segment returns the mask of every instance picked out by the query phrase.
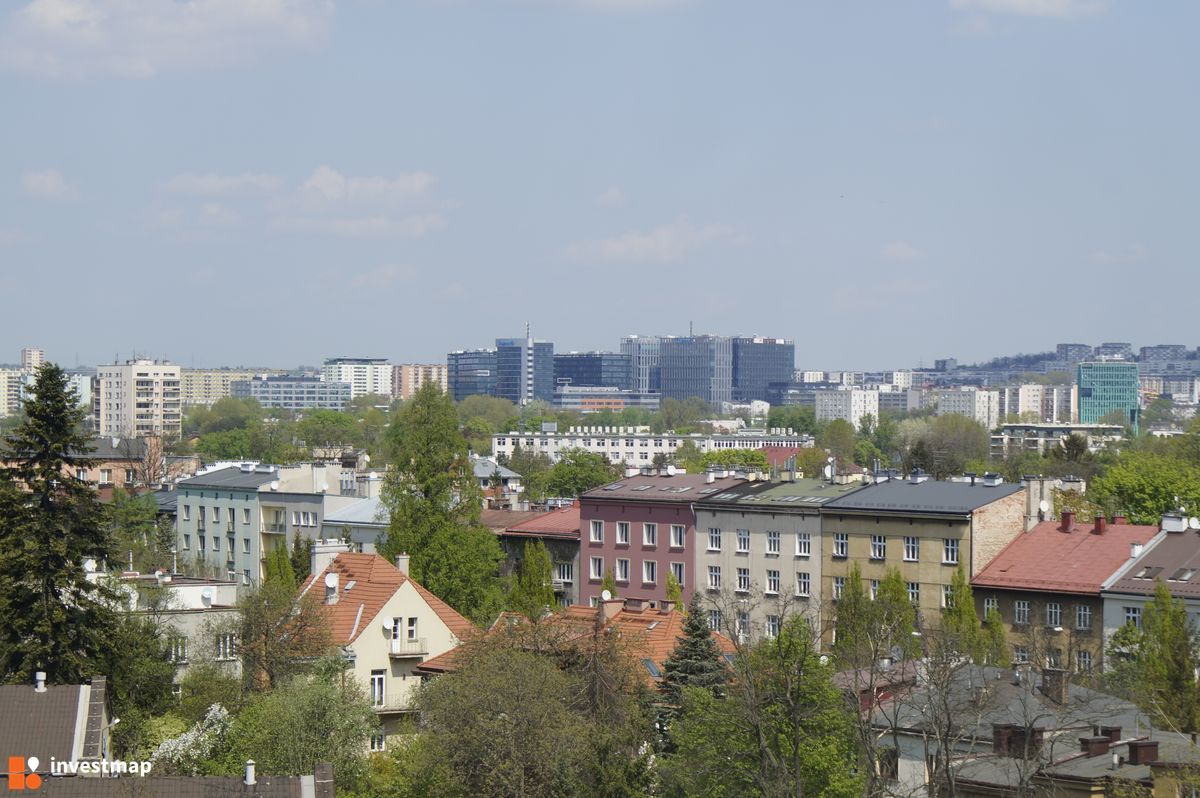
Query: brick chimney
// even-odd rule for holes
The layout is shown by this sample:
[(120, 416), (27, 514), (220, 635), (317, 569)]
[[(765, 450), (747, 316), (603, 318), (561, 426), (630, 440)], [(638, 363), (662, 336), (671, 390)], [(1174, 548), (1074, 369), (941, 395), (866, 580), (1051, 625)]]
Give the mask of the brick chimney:
[(992, 752), (998, 755), (1007, 756), (1009, 752), (1014, 729), (1014, 725), (1010, 723), (992, 723)]
[(1128, 762), (1132, 765), (1144, 765), (1158, 760), (1158, 741), (1146, 739), (1128, 742), (1129, 750)]
[(662, 614), (668, 614), (672, 612), (676, 609), (676, 602), (673, 600), (663, 600), (659, 602), (659, 609)]
[(1113, 525), (1124, 525), (1128, 523), (1127, 518), (1124, 514), (1118, 513), (1113, 516), (1112, 521)]
[(334, 798), (335, 792), (333, 768), (331, 763), (318, 763), (314, 769), (314, 798)]
[(1106, 519), (1104, 515), (1099, 514), (1094, 517), (1094, 526), (1092, 530), (1092, 534), (1102, 535), (1106, 530)]
[(1061, 520), (1060, 531), (1067, 532), (1073, 531), (1075, 524), (1075, 511), (1063, 511), (1061, 515)]
[(1100, 725), (1096, 727), (1096, 736), (1102, 736), (1106, 737), (1113, 743), (1118, 742), (1121, 738), (1121, 733), (1122, 727), (1118, 726), (1104, 725)]
[(1042, 692), (1048, 698), (1058, 704), (1064, 705), (1068, 702), (1069, 694), (1069, 686), (1068, 671), (1057, 668), (1044, 668), (1042, 672)]
[(606, 601), (602, 600), (599, 603), (601, 616), (605, 622), (615, 617), (618, 612), (620, 612), (625, 605), (625, 601), (619, 598), (615, 598)]
[(647, 602), (641, 598), (626, 598), (624, 601), (624, 607), (627, 611), (636, 612), (641, 612), (646, 608)]
[(1092, 737), (1083, 737), (1079, 738), (1080, 746), (1080, 751), (1090, 758), (1103, 755), (1108, 753), (1111, 742), (1107, 736), (1094, 736)]

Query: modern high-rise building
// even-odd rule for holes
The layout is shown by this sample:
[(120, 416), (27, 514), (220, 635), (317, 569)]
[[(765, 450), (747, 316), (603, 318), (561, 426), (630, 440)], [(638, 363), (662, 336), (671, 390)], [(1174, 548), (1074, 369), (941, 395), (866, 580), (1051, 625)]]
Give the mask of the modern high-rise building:
[(629, 356), (631, 363), (631, 388), (639, 393), (659, 392), (661, 387), (660, 370), (659, 362), (661, 342), (660, 336), (645, 336), (632, 335), (621, 338), (621, 353)]
[(391, 396), (393, 388), (393, 366), (383, 358), (366, 358), (339, 357), (327, 359), (322, 366), (322, 378), (327, 382), (342, 382), (350, 384), (353, 398), (369, 395)]
[(661, 338), (659, 362), (662, 397), (680, 400), (697, 397), (714, 406), (733, 401), (733, 339), (725, 336), (698, 335)]
[(96, 430), (100, 436), (140, 437), (150, 435), (180, 436), (182, 424), (181, 371), (180, 366), (164, 361), (137, 359), (121, 364), (104, 365), (97, 368), (96, 387), (93, 404)]
[(591, 352), (579, 353), (574, 352), (553, 355), (556, 387), (566, 386), (583, 387), (613, 387), (623, 390), (632, 390), (631, 356), (625, 353), (603, 352)]
[(496, 396), (507, 399), (522, 407), (535, 400), (550, 402), (554, 399), (554, 359), (553, 342), (522, 338), (496, 338)]
[(495, 349), (475, 349), (450, 352), (447, 356), (447, 379), (448, 391), (453, 399), (460, 400), (473, 395), (496, 396), (497, 353)]
[(396, 398), (407, 400), (423, 385), (428, 382), (436, 383), (443, 392), (448, 392), (448, 367), (444, 364), (402, 364), (394, 366), (392, 395)]
[(1120, 412), (1136, 434), (1139, 418), (1139, 379), (1137, 363), (1117, 361), (1080, 362), (1077, 367), (1078, 409), (1078, 422), (1082, 424), (1098, 424), (1106, 414)]
[(738, 337), (733, 339), (732, 350), (732, 382), (733, 400), (737, 402), (766, 401), (769, 384), (790, 381), (795, 368), (795, 346), (792, 340), (758, 337)]
[(21, 363), (21, 369), (31, 371), (38, 369), (45, 361), (45, 355), (44, 350), (35, 348), (23, 348), (20, 353)]
[(21, 405), (21, 395), (23, 380), (27, 373), (19, 369), (5, 368), (0, 370), (0, 418), (11, 416), (19, 412)]

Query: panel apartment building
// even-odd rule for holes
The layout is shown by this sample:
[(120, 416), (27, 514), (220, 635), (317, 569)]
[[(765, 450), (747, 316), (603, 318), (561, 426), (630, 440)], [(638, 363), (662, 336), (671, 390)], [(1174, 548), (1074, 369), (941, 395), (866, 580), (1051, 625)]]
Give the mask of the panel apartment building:
[(163, 361), (137, 359), (121, 364), (105, 365), (97, 367), (96, 388), (94, 395), (94, 419), (97, 432), (100, 436), (131, 437), (158, 435), (177, 438), (182, 432), (181, 370), (179, 366)]
[(351, 387), (351, 399), (369, 395), (380, 395), (391, 398), (393, 390), (393, 365), (382, 358), (337, 357), (328, 359), (322, 365), (322, 380), (331, 383), (348, 383)]

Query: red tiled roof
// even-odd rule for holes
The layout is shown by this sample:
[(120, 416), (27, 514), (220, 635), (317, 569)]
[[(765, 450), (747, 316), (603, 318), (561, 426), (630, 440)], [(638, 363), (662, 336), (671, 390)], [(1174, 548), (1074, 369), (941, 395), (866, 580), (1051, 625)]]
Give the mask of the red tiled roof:
[(500, 532), (514, 525), (519, 524), (544, 514), (545, 510), (527, 511), (516, 511), (504, 509), (484, 509), (481, 513), (480, 522), (494, 532)]
[(996, 556), (972, 581), (973, 586), (1084, 594), (1098, 594), (1104, 581), (1111, 577), (1130, 557), (1132, 543), (1146, 544), (1158, 531), (1157, 527), (1119, 524), (1108, 524), (1102, 535), (1093, 533), (1093, 524), (1076, 522), (1071, 532), (1062, 531), (1060, 521), (1045, 521), (1018, 537)]
[(580, 508), (577, 502), (573, 504), (545, 513), (511, 526), (506, 530), (507, 534), (527, 535), (542, 537), (558, 537), (578, 539), (580, 534)]
[(757, 450), (763, 453), (772, 467), (781, 467), (787, 464), (789, 460), (797, 455), (802, 449), (799, 447), (786, 447), (764, 446)]
[(339, 578), (339, 594), (337, 603), (323, 605), (334, 642), (342, 646), (353, 642), (362, 631), (370, 626), (385, 604), (406, 581), (411, 583), (428, 605), (458, 639), (463, 640), (476, 630), (473, 624), (414, 580), (410, 579), (384, 558), (374, 554), (342, 553), (337, 555), (325, 570), (312, 576), (304, 585), (303, 592), (313, 589), (318, 596), (323, 596), (325, 574), (336, 573)]

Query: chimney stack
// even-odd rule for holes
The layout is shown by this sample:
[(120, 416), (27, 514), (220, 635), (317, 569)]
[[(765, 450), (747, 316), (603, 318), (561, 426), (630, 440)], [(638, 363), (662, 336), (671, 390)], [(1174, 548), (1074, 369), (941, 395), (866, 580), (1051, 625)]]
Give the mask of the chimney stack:
[(1128, 523), (1127, 518), (1124, 514), (1118, 513), (1113, 516), (1112, 523), (1115, 525), (1124, 525)]
[(672, 612), (676, 609), (676, 602), (673, 600), (663, 600), (659, 602), (659, 609), (662, 614), (668, 614)]
[(40, 693), (46, 692), (46, 684), (47, 674), (43, 671), (37, 671), (35, 674), (35, 692)]
[(1101, 514), (1097, 514), (1094, 519), (1094, 526), (1092, 532), (1093, 534), (1102, 535), (1106, 530), (1106, 520), (1105, 516)]
[(1130, 558), (1136, 558), (1140, 556), (1143, 550), (1143, 544), (1138, 542), (1132, 542), (1130, 545)]
[(252, 759), (245, 762), (245, 776), (244, 783), (248, 786), (254, 786), (256, 783), (256, 768), (255, 763)]
[(1132, 765), (1145, 765), (1158, 760), (1158, 742), (1153, 740), (1145, 739), (1129, 741), (1129, 753), (1128, 762)]
[(606, 600), (600, 600), (600, 609), (603, 620), (607, 621), (613, 618), (621, 611), (625, 604), (625, 600), (618, 598)]
[(1064, 510), (1061, 515), (1061, 520), (1060, 531), (1067, 532), (1073, 531), (1075, 523), (1075, 511)]
[(1109, 750), (1110, 742), (1109, 738), (1104, 736), (1094, 736), (1092, 737), (1083, 737), (1079, 738), (1080, 746), (1080, 751), (1090, 758), (1107, 754)]
[(1101, 725), (1096, 727), (1097, 736), (1103, 736), (1108, 738), (1111, 743), (1117, 743), (1121, 738), (1121, 726)]
[(405, 552), (395, 556), (395, 566), (400, 572), (406, 576), (409, 576), (410, 555)]
[(1162, 516), (1161, 529), (1170, 534), (1177, 534), (1182, 533), (1187, 529), (1188, 521), (1181, 515), (1177, 513), (1167, 513)]
[(999, 723), (992, 723), (992, 752), (998, 755), (1007, 756), (1009, 752), (1014, 725), (1010, 723), (1003, 724)]
[(1044, 668), (1042, 674), (1042, 693), (1057, 704), (1063, 705), (1067, 704), (1069, 696), (1069, 686), (1068, 671), (1057, 668)]

